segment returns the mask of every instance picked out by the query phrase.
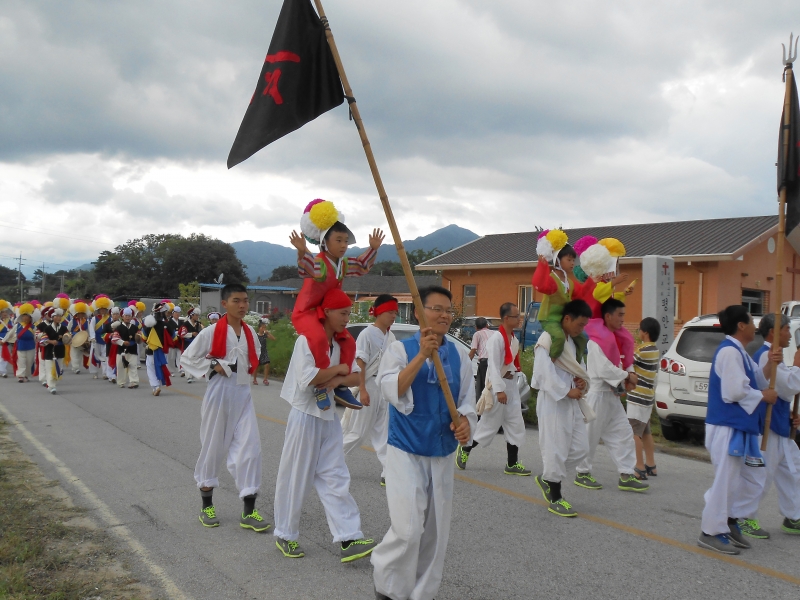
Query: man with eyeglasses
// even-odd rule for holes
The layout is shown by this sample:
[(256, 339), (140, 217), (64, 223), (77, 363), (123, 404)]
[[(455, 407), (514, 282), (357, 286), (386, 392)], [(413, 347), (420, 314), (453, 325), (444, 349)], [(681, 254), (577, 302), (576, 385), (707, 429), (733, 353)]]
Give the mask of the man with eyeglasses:
[[(390, 412), (386, 468), (386, 485), (391, 527), (372, 555), (376, 599), (434, 598), (441, 584), (451, 521), (454, 480), (454, 454), (459, 444), (468, 444), (477, 422), (472, 368), (467, 351), (445, 338), (453, 319), (452, 296), (449, 290), (438, 285), (419, 290), (427, 327), (411, 338), (392, 343), (383, 356), (378, 376), (378, 387), (390, 405)], [(431, 357), (437, 351), (460, 416), (459, 427), (454, 427)]]
[(522, 415), (520, 394), (516, 381), (516, 373), (520, 371), (519, 352), (519, 343), (513, 332), (519, 326), (520, 312), (515, 304), (507, 302), (500, 307), (501, 326), (497, 332), (493, 332), (487, 343), (488, 364), (487, 369), (487, 387), (491, 392), (494, 403), (483, 412), (474, 435), (474, 440), (472, 446), (463, 446), (458, 449), (456, 456), (456, 466), (464, 471), (471, 451), (480, 444), (488, 447), (502, 425), (507, 448), (507, 462), (503, 472), (508, 475), (530, 476), (532, 472), (520, 463), (518, 458), (519, 448), (525, 440), (525, 427)]

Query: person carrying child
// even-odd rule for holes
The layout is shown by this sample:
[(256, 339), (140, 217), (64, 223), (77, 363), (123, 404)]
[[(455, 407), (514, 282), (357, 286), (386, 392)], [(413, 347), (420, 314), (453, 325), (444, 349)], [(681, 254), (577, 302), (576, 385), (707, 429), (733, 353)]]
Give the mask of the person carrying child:
[[(355, 243), (355, 235), (344, 225), (344, 217), (329, 200), (316, 199), (306, 206), (301, 222), (301, 235), (293, 231), (289, 240), (298, 252), (298, 266), (299, 276), (305, 279), (292, 314), (292, 323), (298, 334), (305, 337), (318, 369), (327, 369), (330, 363), (328, 339), (321, 321), (325, 318), (319, 308), (323, 297), (330, 289), (341, 289), (343, 278), (362, 276), (368, 273), (377, 258), (377, 250), (383, 242), (384, 234), (380, 229), (374, 229), (369, 238), (369, 248), (358, 257), (345, 257), (348, 246)], [(355, 341), (346, 330), (338, 341), (341, 348), (342, 364), (351, 365), (356, 355)], [(362, 405), (345, 386), (340, 386), (334, 392), (334, 401), (346, 407), (360, 409)], [(315, 257), (307, 249), (306, 240), (320, 247), (320, 253)]]

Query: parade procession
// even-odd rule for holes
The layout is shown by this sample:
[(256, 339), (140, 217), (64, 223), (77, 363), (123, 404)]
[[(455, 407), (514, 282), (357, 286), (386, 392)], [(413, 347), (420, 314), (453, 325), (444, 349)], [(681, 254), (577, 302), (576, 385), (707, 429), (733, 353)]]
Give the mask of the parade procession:
[(793, 70), (800, 44), (776, 9), (700, 2), (694, 5), (559, 6), (533, 2), (384, 5), (356, 0), (269, 0), (261, 5), (214, 7), (201, 0), (188, 11), (147, 1), (148, 8), (129, 6), (38, 7), (12, 1), (0, 19), (0, 129), (7, 142), (0, 155), (0, 412), (0, 598), (260, 598), (416, 600), (687, 598), (800, 598), (800, 102)]

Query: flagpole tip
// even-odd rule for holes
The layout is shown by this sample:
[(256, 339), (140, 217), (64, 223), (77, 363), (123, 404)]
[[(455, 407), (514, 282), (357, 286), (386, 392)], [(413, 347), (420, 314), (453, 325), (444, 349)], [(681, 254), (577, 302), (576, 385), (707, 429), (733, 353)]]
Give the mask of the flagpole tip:
[[(790, 39), (788, 49), (788, 56), (787, 53), (786, 46), (782, 43), (783, 55), (783, 62), (786, 68), (792, 68), (793, 62), (797, 59), (798, 45), (798, 41), (800, 41), (800, 36), (795, 39), (792, 32), (790, 35)], [(794, 41), (794, 48), (792, 47)]]

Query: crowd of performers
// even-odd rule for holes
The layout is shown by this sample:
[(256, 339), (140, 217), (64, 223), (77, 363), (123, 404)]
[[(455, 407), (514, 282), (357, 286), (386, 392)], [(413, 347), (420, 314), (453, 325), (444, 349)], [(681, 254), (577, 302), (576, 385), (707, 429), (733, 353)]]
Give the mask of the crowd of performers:
[[(437, 285), (419, 290), (427, 328), (398, 342), (390, 329), (399, 312), (396, 298), (380, 295), (372, 306), (373, 321), (355, 341), (346, 329), (353, 301), (341, 290), (344, 277), (365, 275), (373, 265), (384, 234), (374, 229), (366, 252), (352, 259), (343, 255), (356, 240), (331, 202), (318, 200), (307, 205), (299, 233), (291, 234), (303, 283), (292, 319), (298, 335), (279, 397), (291, 405), (278, 470), (273, 508), (275, 545), (285, 558), (301, 558), (300, 521), (304, 501), (312, 488), (317, 492), (343, 563), (371, 556), (376, 599), (434, 599), (441, 585), (452, 514), (455, 469), (465, 469), (475, 448), (489, 446), (501, 428), (508, 448), (503, 474), (531, 476), (518, 457), (526, 436), (517, 381), (520, 348), (513, 331), (519, 327), (520, 309), (511, 302), (501, 305), (499, 331), (478, 331), (470, 353), (446, 338), (454, 316), (451, 291)], [(614, 292), (627, 278), (618, 275), (617, 261), (626, 251), (617, 239), (583, 238), (571, 246), (562, 230), (541, 232), (533, 286), (545, 296), (539, 313), (544, 331), (535, 346), (532, 385), (536, 390), (542, 472), (533, 478), (552, 514), (565, 518), (578, 515), (561, 490), (564, 480), (593, 491), (604, 487), (591, 473), (596, 449), (602, 439), (619, 473), (618, 490), (643, 493), (657, 474), (649, 428), (659, 359), (659, 322), (645, 318), (639, 325), (639, 346), (624, 325), (625, 297), (634, 286)], [(16, 333), (12, 355), (4, 344), (3, 360), (13, 362), (20, 382), (37, 368), (46, 373), (43, 383), (53, 391), (70, 347), (63, 339), (89, 330), (88, 360), (66, 361), (77, 373), (83, 367), (120, 385), (137, 386), (136, 369), (129, 366), (143, 344), (153, 394), (169, 383), (170, 368), (181, 370), (188, 380), (207, 380), (201, 412), (201, 449), (194, 473), (201, 500), (200, 523), (209, 528), (221, 526), (213, 499), (222, 463), (227, 465), (243, 503), (239, 526), (260, 533), (272, 528), (255, 506), (262, 479), (262, 451), (250, 384), (262, 360), (262, 337), (243, 320), (250, 306), (245, 286), (230, 283), (220, 291), (224, 315), (202, 329), (193, 311), (181, 322), (179, 310), (164, 301), (143, 319), (137, 302), (116, 313), (102, 295), (89, 304), (56, 297), (51, 307), (15, 306), (16, 319), (8, 321), (8, 306), (1, 315), (6, 332)], [(706, 441), (716, 473), (712, 486), (706, 493), (699, 546), (729, 555), (751, 546), (746, 537), (769, 538), (758, 522), (758, 505), (775, 481), (785, 533), (800, 534), (800, 451), (790, 438), (800, 419), (792, 419), (787, 399), (800, 392), (800, 351), (792, 366), (783, 365), (782, 350), (790, 341), (788, 320), (782, 321), (776, 343), (774, 318), (767, 316), (759, 323), (766, 343), (751, 359), (743, 349), (755, 336), (754, 320), (741, 305), (720, 312), (720, 327), (726, 335), (711, 365)], [(391, 525), (380, 542), (363, 535), (359, 507), (351, 494), (346, 455), (369, 440), (381, 465), (380, 485), (385, 487)], [(454, 423), (433, 362), (437, 354), (460, 419)], [(767, 403), (775, 407), (765, 455), (758, 448)], [(777, 391), (768, 390), (767, 377), (777, 363)], [(480, 363), (477, 394), (471, 361), (477, 353)], [(316, 256), (307, 249), (307, 241), (321, 247)], [(334, 404), (346, 407), (341, 422)]]
[[(132, 299), (124, 309), (115, 305), (109, 297), (102, 294), (95, 296), (93, 300), (71, 299), (65, 294), (58, 294), (53, 301), (42, 303), (37, 300), (11, 305), (8, 301), (0, 300), (0, 378), (16, 377), (19, 384), (37, 380), (52, 394), (56, 394), (63, 376), (68, 370), (77, 375), (87, 372), (95, 379), (105, 380), (124, 388), (134, 389), (139, 387), (140, 357), (144, 356), (146, 372), (153, 395), (159, 395), (163, 386), (170, 386), (170, 377), (187, 375), (180, 366), (180, 356), (191, 344), (203, 328), (199, 309), (193, 307), (183, 319), (180, 307), (167, 300), (156, 303), (151, 314), (145, 316), (145, 303)], [(208, 318), (212, 324), (221, 317), (218, 313), (209, 313)], [(195, 380), (189, 375), (186, 382), (191, 383)]]

